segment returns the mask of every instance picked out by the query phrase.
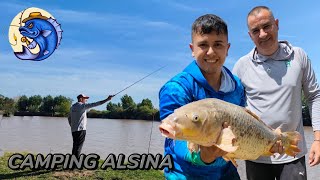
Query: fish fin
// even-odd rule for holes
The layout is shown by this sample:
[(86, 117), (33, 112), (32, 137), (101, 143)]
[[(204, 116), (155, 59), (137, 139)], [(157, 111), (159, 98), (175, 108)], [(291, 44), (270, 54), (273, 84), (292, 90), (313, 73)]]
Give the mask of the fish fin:
[(238, 148), (240, 146), (226, 145), (215, 145), (222, 150), (230, 153), (235, 152)]
[(238, 164), (237, 164), (235, 159), (233, 158), (231, 158), (226, 155), (221, 157), (223, 158), (223, 159), (228, 162), (229, 161), (231, 161), (234, 166), (237, 167), (238, 167)]
[(230, 159), (232, 163), (235, 167), (238, 167), (238, 164), (237, 164), (235, 159), (233, 158)]
[(284, 150), (286, 154), (294, 157), (301, 151), (298, 146), (297, 147), (299, 141), (301, 140), (301, 136), (299, 132), (295, 131), (293, 132), (285, 132), (281, 134), (281, 141), (283, 142), (284, 146)]
[(49, 52), (50, 51), (46, 50), (44, 51), (44, 55), (48, 54)]
[(32, 41), (27, 47), (30, 49), (34, 49), (37, 45), (36, 41)]
[(244, 108), (245, 111), (256, 119), (259, 120), (261, 119), (254, 113), (248, 109), (246, 108)]
[(37, 54), (33, 54), (26, 46), (22, 45), (23, 49), (22, 52), (14, 52), (15, 56), (18, 58), (22, 60), (32, 60), (36, 59), (39, 55), (39, 51)]
[(45, 30), (41, 31), (41, 32), (44, 37), (46, 37), (50, 35), (52, 31), (48, 30)]
[(269, 151), (266, 152), (265, 152), (261, 155), (264, 156), (271, 156), (275, 154)]
[(226, 128), (222, 129), (217, 142), (216, 145), (216, 146), (224, 151), (225, 151), (229, 153), (233, 152), (237, 150), (238, 146), (234, 146), (234, 144), (236, 141), (236, 137), (232, 130), (230, 126), (227, 127), (229, 128)]
[(53, 19), (50, 17), (47, 21), (51, 23), (55, 29), (58, 37), (57, 40), (58, 40), (57, 43), (56, 48), (60, 45), (62, 37), (62, 34), (63, 30), (61, 28), (61, 24), (60, 24), (55, 20), (57, 19)]
[(246, 108), (244, 108), (245, 111), (253, 117), (255, 117), (253, 118), (257, 120), (262, 123), (263, 123), (263, 124), (271, 129), (274, 129), (272, 128), (268, 125), (264, 123), (266, 122), (264, 122), (254, 113), (248, 109)]
[(286, 148), (285, 151), (286, 154), (294, 157), (300, 152), (301, 152), (301, 151), (298, 146), (292, 145), (290, 145), (289, 148)]
[(273, 131), (278, 135), (281, 135), (282, 133), (281, 128), (278, 127), (278, 128)]
[(190, 153), (195, 152), (199, 152), (200, 148), (199, 145), (188, 141), (187, 144), (188, 149)]
[(231, 161), (229, 160), (231, 159), (226, 156), (222, 156), (222, 157), (226, 162)]

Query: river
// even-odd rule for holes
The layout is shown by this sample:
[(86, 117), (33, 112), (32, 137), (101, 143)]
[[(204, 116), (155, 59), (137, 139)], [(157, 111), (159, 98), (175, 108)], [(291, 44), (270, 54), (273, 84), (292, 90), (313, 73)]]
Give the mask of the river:
[[(112, 153), (117, 155), (121, 153), (127, 156), (133, 153), (147, 153), (158, 154), (163, 152), (163, 147), (164, 139), (161, 135), (158, 129), (159, 122), (155, 122), (139, 120), (127, 120), (101, 119), (89, 118), (87, 126), (87, 133), (86, 140), (83, 147), (82, 152), (86, 154), (92, 153), (96, 153), (103, 159)], [(66, 118), (50, 117), (28, 116), (21, 117), (17, 116), (11, 117), (3, 117), (0, 121), (0, 155), (5, 151), (16, 152), (28, 151), (34, 153), (41, 153), (45, 154), (50, 153), (70, 153), (72, 148), (72, 138), (69, 125)], [(320, 174), (320, 165), (310, 168), (307, 163), (307, 174), (309, 180), (313, 180), (319, 178)], [(305, 127), (305, 132), (308, 149), (313, 141), (313, 133), (311, 127)], [(239, 165), (238, 170), (242, 180), (246, 179), (245, 172), (244, 161), (236, 160)]]

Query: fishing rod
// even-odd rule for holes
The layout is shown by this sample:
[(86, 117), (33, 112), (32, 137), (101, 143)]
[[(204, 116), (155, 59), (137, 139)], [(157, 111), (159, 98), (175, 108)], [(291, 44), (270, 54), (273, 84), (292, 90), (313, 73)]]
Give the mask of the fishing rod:
[[(134, 85), (139, 82), (151, 75), (162, 69), (168, 65), (164, 65), (166, 66), (163, 66), (147, 75), (135, 82), (125, 88), (113, 95), (114, 96), (115, 96), (120, 93)], [(150, 152), (151, 141), (153, 126), (154, 119), (154, 115), (153, 113), (153, 118), (152, 122), (150, 135), (149, 140), (148, 151), (148, 155)]]
[(115, 94), (112, 96), (115, 96), (120, 93), (134, 85), (139, 82), (151, 75), (160, 70), (167, 66), (166, 64), (165, 66), (163, 66), (156, 70), (145, 76), (139, 80), (128, 86)]

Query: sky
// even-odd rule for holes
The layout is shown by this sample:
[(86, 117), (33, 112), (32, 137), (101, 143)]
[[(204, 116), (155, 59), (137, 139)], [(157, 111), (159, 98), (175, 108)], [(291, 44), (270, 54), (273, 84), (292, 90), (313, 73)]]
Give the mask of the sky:
[[(12, 98), (24, 95), (30, 96), (37, 95), (45, 96), (49, 95), (56, 96), (61, 95), (72, 98), (74, 103), (78, 94), (83, 93), (91, 97), (88, 102), (100, 101), (110, 94), (115, 94), (120, 91), (160, 68), (165, 67), (120, 93), (111, 100), (117, 104), (123, 95), (128, 94), (137, 104), (146, 98), (150, 99), (155, 107), (159, 107), (158, 93), (162, 85), (175, 75), (180, 72), (193, 60), (189, 46), (191, 39), (191, 26), (195, 19), (204, 14), (216, 14), (226, 21), (229, 31), (229, 40), (231, 44), (225, 66), (232, 69), (236, 61), (251, 50), (254, 46), (247, 33), (246, 18), (247, 14), (254, 6), (265, 5), (272, 9), (275, 18), (279, 19), (279, 39), (289, 41), (292, 45), (302, 47), (307, 53), (312, 63), (316, 76), (320, 80), (320, 22), (320, 1), (266, 0), (245, 1), (235, 0), (204, 0), (200, 1), (188, 0), (120, 0), (114, 1), (90, 0), (54, 0), (0, 0), (0, 94)], [(48, 11), (61, 25), (63, 31), (61, 44), (49, 58), (39, 62), (31, 61), (23, 61), (16, 58), (8, 40), (8, 32), (11, 21), (18, 13), (29, 7), (36, 7)], [(105, 105), (94, 108), (101, 110), (105, 109)]]

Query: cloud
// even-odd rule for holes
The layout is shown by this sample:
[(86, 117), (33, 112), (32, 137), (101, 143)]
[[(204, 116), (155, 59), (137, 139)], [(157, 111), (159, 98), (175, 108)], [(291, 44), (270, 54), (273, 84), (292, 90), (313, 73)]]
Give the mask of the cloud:
[(59, 9), (53, 9), (52, 11), (55, 15), (57, 19), (61, 19), (61, 22), (66, 23), (73, 23), (91, 25), (101, 28), (106, 26), (110, 28), (107, 30), (114, 29), (125, 29), (126, 31), (130, 28), (144, 29), (147, 28), (157, 28), (173, 30), (179, 30), (183, 28), (167, 22), (154, 20), (150, 20), (136, 16), (132, 16), (121, 14), (113, 14), (90, 12), (83, 12), (71, 10)]
[(162, 0), (152, 0), (152, 2), (153, 2), (170, 7), (173, 9), (182, 11), (191, 12), (202, 12), (205, 10), (202, 8), (196, 8), (193, 2), (193, 5), (187, 5), (187, 3), (186, 2), (180, 3), (175, 1), (169, 0), (164, 3), (164, 1)]
[[(80, 92), (84, 92), (93, 96), (99, 97), (118, 92), (123, 89), (136, 82), (147, 74), (136, 72), (133, 74), (125, 70), (113, 69), (102, 70), (92, 69), (70, 69), (71, 72), (64, 74), (59, 73), (57, 69), (44, 68), (47, 73), (40, 72), (38, 75), (36, 72), (31, 73), (28, 71), (1, 72), (0, 84), (1, 84), (0, 92), (6, 96), (13, 97), (24, 94), (29, 96), (39, 94), (44, 96), (49, 94), (52, 95), (64, 95), (70, 97), (74, 96)], [(155, 74), (154, 77), (150, 76), (131, 87), (118, 96), (121, 96), (127, 93), (132, 96), (148, 98), (154, 97), (153, 101), (155, 98), (160, 85), (165, 82)], [(61, 71), (67, 70), (65, 69)]]
[[(137, 16), (122, 14), (117, 14), (113, 13), (113, 14), (93, 12), (87, 11), (80, 11), (69, 9), (56, 8), (52, 8), (48, 11), (63, 25), (68, 25), (71, 23), (79, 25), (85, 25), (89, 28), (98, 28), (103, 29), (104, 27), (108, 27), (108, 31), (127, 31), (130, 29), (141, 30), (156, 29), (160, 28), (162, 30), (166, 29), (169, 30), (179, 31), (184, 28), (182, 28), (177, 25), (166, 22), (165, 21), (149, 19)], [(29, 7), (33, 7), (31, 3), (11, 2), (0, 2), (0, 6), (2, 9), (6, 9), (13, 13), (17, 13)]]
[(27, 8), (30, 7), (31, 7), (31, 3), (27, 2), (29, 1), (24, 1), (24, 3), (18, 2), (9, 2), (1, 1), (0, 3), (0, 7), (1, 9), (5, 9), (7, 13), (8, 12), (13, 12), (17, 14), (17, 13), (22, 11), (22, 10)]
[[(11, 52), (7, 52), (1, 55), (2, 63), (6, 65), (0, 67), (0, 82), (1, 86), (0, 90), (0, 94), (10, 97), (25, 95), (29, 96), (38, 94), (42, 96), (51, 95), (63, 95), (71, 98), (80, 92), (83, 92), (93, 97), (91, 100), (100, 100), (99, 98), (104, 97), (108, 94), (116, 93), (149, 74), (160, 67), (160, 65), (166, 65), (162, 62), (155, 63), (149, 60), (142, 64), (138, 64), (134, 66), (130, 65), (118, 58), (120, 54), (127, 53), (122, 50), (114, 48), (113, 50), (106, 53), (101, 50), (80, 48), (61, 48), (55, 52), (52, 56), (46, 60), (40, 62), (26, 61), (18, 60)], [(156, 107), (158, 103), (157, 96), (160, 87), (170, 78), (183, 67), (176, 66), (180, 69), (174, 67), (166, 68), (144, 79), (120, 94), (115, 98), (115, 102), (120, 101), (120, 97), (127, 94), (133, 97), (136, 103), (145, 98), (151, 99)], [(176, 56), (168, 57), (164, 56), (152, 57), (155, 58), (172, 60), (177, 62), (185, 55), (181, 54)], [(133, 56), (152, 56), (140, 52)], [(105, 61), (109, 59), (116, 59), (113, 64)], [(136, 58), (132, 60), (137, 62)], [(178, 63), (170, 62), (176, 64)]]
[(189, 6), (184, 3), (180, 3), (172, 1), (168, 1), (168, 5), (180, 10), (191, 12), (202, 12), (203, 10), (204, 9), (196, 8), (193, 6)]

